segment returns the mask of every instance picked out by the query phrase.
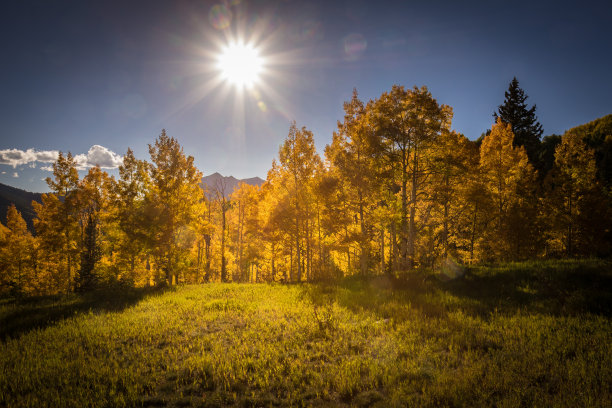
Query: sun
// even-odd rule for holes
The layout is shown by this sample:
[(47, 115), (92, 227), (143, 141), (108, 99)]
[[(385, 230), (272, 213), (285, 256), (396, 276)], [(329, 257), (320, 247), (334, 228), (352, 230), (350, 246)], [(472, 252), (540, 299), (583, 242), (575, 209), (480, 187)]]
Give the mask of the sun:
[(241, 43), (233, 43), (224, 48), (218, 58), (218, 67), (224, 79), (239, 87), (251, 87), (256, 84), (262, 71), (263, 61), (257, 49), (250, 45)]

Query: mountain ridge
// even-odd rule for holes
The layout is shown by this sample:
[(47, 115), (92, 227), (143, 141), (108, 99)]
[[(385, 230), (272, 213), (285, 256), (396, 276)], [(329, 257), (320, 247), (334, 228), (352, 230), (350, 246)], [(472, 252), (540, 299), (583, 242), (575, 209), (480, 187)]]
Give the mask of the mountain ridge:
[[(8, 207), (13, 203), (26, 222), (29, 230), (34, 232), (33, 219), (37, 216), (32, 206), (32, 201), (42, 202), (42, 193), (32, 192), (15, 187), (6, 184), (0, 183), (0, 221), (6, 226), (6, 220)], [(221, 188), (226, 198), (242, 183), (253, 185), (260, 186), (266, 181), (258, 177), (254, 177), (243, 179), (238, 179), (232, 176), (224, 176), (217, 172), (204, 177), (203, 176), (201, 184), (208, 198), (213, 198), (217, 187)]]
[(238, 179), (232, 176), (224, 176), (217, 172), (216, 172), (202, 178), (201, 186), (204, 190), (206, 195), (209, 199), (214, 197), (217, 190), (225, 196), (226, 198), (242, 183), (254, 186), (260, 186), (266, 181), (258, 177), (254, 177), (242, 179)]
[(37, 193), (31, 192), (4, 184), (0, 183), (0, 219), (3, 224), (6, 225), (8, 207), (13, 203), (18, 211), (19, 211), (26, 222), (29, 230), (34, 232), (33, 219), (37, 216), (32, 206), (32, 201), (42, 202), (42, 193)]

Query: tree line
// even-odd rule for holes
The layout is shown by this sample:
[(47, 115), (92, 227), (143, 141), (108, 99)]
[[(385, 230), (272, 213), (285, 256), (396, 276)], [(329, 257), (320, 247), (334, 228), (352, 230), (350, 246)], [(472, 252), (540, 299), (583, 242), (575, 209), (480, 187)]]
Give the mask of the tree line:
[(202, 174), (176, 140), (163, 132), (149, 148), (150, 161), (138, 160), (128, 148), (116, 179), (95, 166), (80, 180), (73, 156), (60, 154), (47, 181), (52, 193), (42, 195), (42, 203), (34, 202), (36, 236), (31, 234), (15, 206), (9, 207), (6, 226), (0, 224), (0, 291), (21, 296), (90, 290), (100, 285), (117, 284), (135, 286), (220, 281), (259, 282), (270, 281), (299, 282), (335, 278), (349, 275), (400, 274), (419, 268), (434, 268), (449, 261), (465, 264), (518, 260), (540, 257), (604, 256), (610, 254), (610, 182), (605, 153), (577, 131), (541, 139), (542, 129), (535, 115), (535, 106), (527, 108), (525, 95), (514, 78), (488, 132), (474, 142), (451, 129), (452, 108), (437, 102), (426, 87), (407, 89), (399, 85), (364, 104), (355, 90), (351, 100), (344, 103), (344, 115), (321, 157), (315, 148), (313, 132), (293, 122), (262, 187), (243, 184), (230, 193), (221, 182), (205, 191), (201, 187)]

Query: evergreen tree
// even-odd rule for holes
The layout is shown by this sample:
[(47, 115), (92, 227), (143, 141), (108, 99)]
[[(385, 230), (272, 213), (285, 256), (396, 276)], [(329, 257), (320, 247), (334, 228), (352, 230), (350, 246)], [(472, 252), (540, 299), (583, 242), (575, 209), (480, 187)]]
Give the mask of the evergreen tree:
[(75, 279), (78, 290), (83, 291), (93, 289), (97, 278), (94, 274), (94, 270), (101, 259), (103, 254), (103, 238), (108, 239), (109, 234), (103, 233), (111, 229), (111, 218), (109, 214), (112, 204), (110, 199), (112, 192), (116, 189), (114, 180), (97, 166), (89, 169), (88, 173), (80, 182), (75, 196), (78, 202), (78, 221), (80, 229), (80, 240), (79, 244), (81, 264)]
[(84, 233), (83, 246), (81, 253), (81, 265), (76, 279), (77, 289), (82, 292), (88, 291), (94, 288), (97, 280), (94, 270), (97, 263), (101, 258), (101, 250), (98, 238), (98, 219), (91, 213), (89, 213)]
[(535, 104), (530, 108), (527, 107), (526, 100), (528, 97), (520, 87), (518, 80), (514, 77), (505, 93), (505, 99), (503, 104), (498, 107), (498, 111), (493, 113), (495, 120), (501, 118), (502, 122), (509, 124), (514, 135), (514, 146), (524, 146), (530, 163), (538, 168), (538, 156), (540, 145), (540, 141), (543, 131), (541, 124), (539, 123), (535, 114), (536, 108)]

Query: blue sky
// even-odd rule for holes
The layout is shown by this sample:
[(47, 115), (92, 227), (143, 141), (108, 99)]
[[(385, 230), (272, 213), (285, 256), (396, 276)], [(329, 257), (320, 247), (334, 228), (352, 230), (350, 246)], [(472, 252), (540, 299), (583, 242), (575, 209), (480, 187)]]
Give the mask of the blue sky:
[[(437, 1), (247, 1), (39, 1), (23, 0), (4, 5), (0, 21), (0, 116), (3, 125), (0, 154), (0, 182), (33, 191), (48, 191), (42, 179), (48, 175), (49, 153), (60, 150), (78, 155), (82, 168), (98, 163), (109, 167), (110, 173), (129, 146), (138, 157), (148, 159), (147, 147), (165, 127), (170, 136), (176, 137), (204, 174), (218, 172), (240, 178), (259, 176), (264, 179), (292, 120), (312, 130), (321, 155), (342, 115), (342, 104), (356, 87), (363, 100), (377, 97), (396, 83), (407, 87), (426, 85), (438, 101), (454, 108), (453, 128), (474, 140), (492, 124), (492, 113), (503, 100), (503, 94), (514, 75), (528, 95), (547, 134), (558, 133), (612, 112), (612, 24), (612, 7), (605, 2)], [(224, 44), (237, 38), (257, 46), (267, 68), (254, 88), (242, 91), (220, 80), (215, 61)]]

